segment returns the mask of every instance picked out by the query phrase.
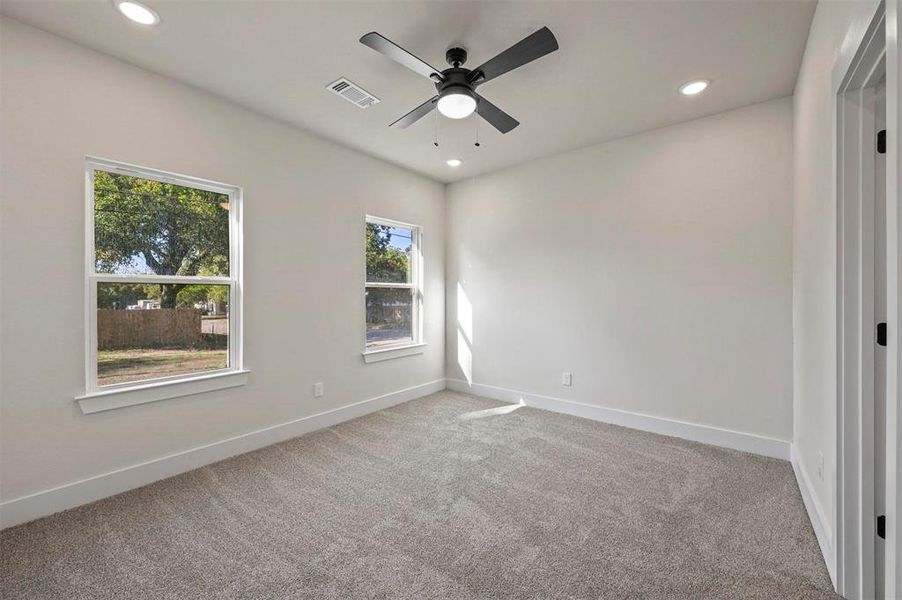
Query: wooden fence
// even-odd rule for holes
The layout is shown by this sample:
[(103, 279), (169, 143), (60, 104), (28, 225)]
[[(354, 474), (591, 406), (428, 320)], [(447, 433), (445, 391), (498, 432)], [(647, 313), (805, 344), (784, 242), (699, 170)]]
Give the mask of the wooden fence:
[(201, 326), (201, 311), (193, 309), (118, 310), (99, 309), (97, 316), (98, 350), (133, 348), (145, 348), (200, 347), (204, 345), (204, 337)]

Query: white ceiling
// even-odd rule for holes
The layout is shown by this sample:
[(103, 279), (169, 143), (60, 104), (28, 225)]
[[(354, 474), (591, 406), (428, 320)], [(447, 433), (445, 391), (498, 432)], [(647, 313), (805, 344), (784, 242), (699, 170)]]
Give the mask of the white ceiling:
[[(161, 15), (161, 25), (148, 29), (124, 20), (108, 0), (74, 2), (3, 0), (1, 13), (148, 69), (184, 81), (320, 135), (442, 181), (454, 181), (548, 155), (786, 95), (792, 93), (815, 5), (813, 1), (515, 2), (230, 2), (145, 0)], [(469, 50), (471, 69), (546, 24), (557, 37), (561, 49), (483, 86), (479, 92), (522, 123), (504, 136), (479, 122), (480, 148), (474, 148), (475, 116), (460, 121), (426, 118), (406, 130), (389, 129), (387, 125), (435, 94), (430, 82), (357, 42), (361, 35), (376, 30), (439, 69), (445, 68), (444, 53), (453, 44)], [(383, 100), (364, 111), (325, 90), (325, 86), (343, 75)], [(699, 97), (685, 98), (676, 93), (679, 85), (695, 77), (713, 80), (710, 89)], [(456, 170), (444, 163), (451, 156), (464, 160)], [(440, 147), (432, 144), (436, 121)]]

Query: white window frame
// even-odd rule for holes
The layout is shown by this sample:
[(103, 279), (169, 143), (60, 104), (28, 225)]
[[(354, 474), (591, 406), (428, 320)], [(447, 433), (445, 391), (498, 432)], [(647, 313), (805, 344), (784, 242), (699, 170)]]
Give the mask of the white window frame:
[[(85, 231), (85, 352), (86, 362), (84, 394), (76, 398), (83, 412), (89, 413), (245, 384), (248, 371), (243, 368), (242, 317), (242, 258), (242, 188), (235, 186), (112, 160), (88, 156), (85, 160), (85, 198), (86, 208)], [(95, 258), (94, 205), (94, 174), (96, 170), (136, 177), (223, 194), (229, 196), (229, 276), (191, 276), (123, 275), (97, 272)], [(97, 380), (97, 286), (101, 283), (175, 283), (229, 285), (229, 367), (221, 369), (100, 386)]]
[[(422, 353), (426, 345), (423, 334), (423, 309), (424, 305), (423, 274), (423, 228), (419, 225), (367, 214), (365, 217), (363, 237), (365, 244), (366, 224), (374, 224), (407, 229), (411, 230), (410, 275), (411, 282), (407, 283), (368, 282), (366, 270), (366, 248), (363, 249), (364, 267), (363, 346), (363, 355), (365, 362), (369, 363)], [(411, 342), (402, 342), (373, 349), (367, 348), (366, 331), (366, 288), (389, 288), (393, 289), (404, 288), (413, 290)]]

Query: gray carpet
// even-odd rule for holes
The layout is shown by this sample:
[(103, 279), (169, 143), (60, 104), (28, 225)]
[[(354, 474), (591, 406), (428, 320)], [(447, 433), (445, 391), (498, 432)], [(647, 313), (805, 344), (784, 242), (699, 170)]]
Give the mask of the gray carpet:
[(0, 590), (2, 598), (311, 599), (522, 599), (835, 598), (788, 462), (741, 453), (446, 391), (0, 533)]

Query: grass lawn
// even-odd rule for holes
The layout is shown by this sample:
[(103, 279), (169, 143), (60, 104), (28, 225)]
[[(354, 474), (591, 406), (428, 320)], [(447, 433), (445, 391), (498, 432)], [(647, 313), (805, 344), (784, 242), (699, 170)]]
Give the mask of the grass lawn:
[(195, 372), (199, 372), (226, 368), (228, 364), (227, 349), (205, 350), (180, 349), (131, 349), (127, 350), (98, 350), (98, 385), (104, 385), (162, 377)]

